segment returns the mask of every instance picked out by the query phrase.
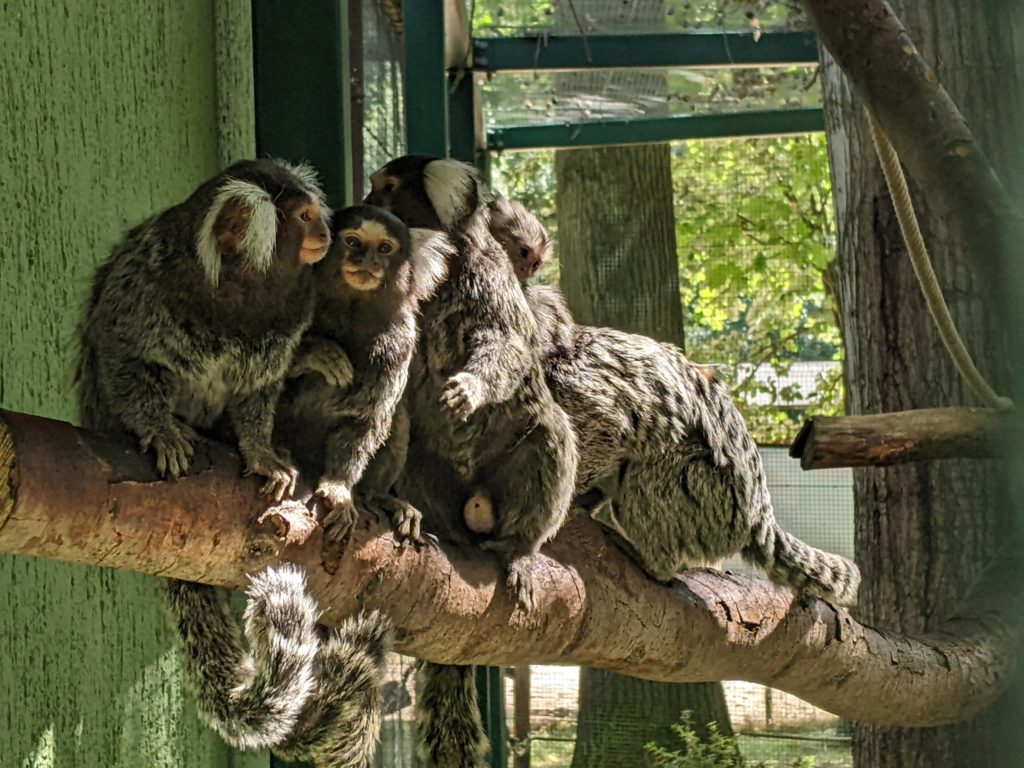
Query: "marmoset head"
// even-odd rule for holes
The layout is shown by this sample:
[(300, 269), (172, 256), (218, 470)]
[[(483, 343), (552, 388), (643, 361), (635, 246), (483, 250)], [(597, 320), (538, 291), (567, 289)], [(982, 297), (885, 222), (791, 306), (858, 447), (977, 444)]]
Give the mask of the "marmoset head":
[(520, 283), (525, 285), (541, 265), (553, 259), (553, 246), (550, 235), (536, 216), (526, 209), (522, 203), (497, 196), (488, 203), (491, 215), (490, 230), (492, 235), (506, 252), (510, 259)]
[(419, 227), (450, 233), (462, 230), (481, 205), (481, 185), (475, 168), (467, 163), (422, 155), (407, 155), (391, 161), (371, 176), (371, 191), (365, 199), (365, 203), (383, 207), (396, 215), (410, 227)]
[(201, 211), (195, 238), (196, 254), (210, 284), (217, 287), (223, 269), (236, 269), (266, 273), (271, 270), (289, 272), (318, 261), (325, 255), (330, 244), (329, 215), (313, 169), (306, 165), (294, 166), (278, 161), (261, 159), (241, 161), (231, 166), (196, 190), (186, 204)]
[(366, 205), (358, 205), (343, 209), (335, 215), (333, 226), (340, 278), (348, 286), (358, 291), (373, 291), (386, 284), (394, 284), (401, 268), (410, 258), (411, 253), (409, 229), (395, 216), (382, 208)]

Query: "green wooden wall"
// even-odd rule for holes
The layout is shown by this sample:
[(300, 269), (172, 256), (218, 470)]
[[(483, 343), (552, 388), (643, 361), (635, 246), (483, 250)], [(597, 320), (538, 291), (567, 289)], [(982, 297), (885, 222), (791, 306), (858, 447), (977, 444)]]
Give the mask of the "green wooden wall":
[[(11, 0), (0, 11), (0, 291), (0, 406), (61, 418), (72, 419), (71, 368), (74, 354), (73, 329), (93, 269), (125, 228), (155, 210), (180, 199), (227, 160), (252, 153), (251, 32), (248, 0), (91, 0), (87, 1)], [(238, 758), (197, 722), (193, 706), (183, 692), (176, 653), (152, 577), (0, 555), (0, 767), (143, 768), (269, 765), (267, 755)]]

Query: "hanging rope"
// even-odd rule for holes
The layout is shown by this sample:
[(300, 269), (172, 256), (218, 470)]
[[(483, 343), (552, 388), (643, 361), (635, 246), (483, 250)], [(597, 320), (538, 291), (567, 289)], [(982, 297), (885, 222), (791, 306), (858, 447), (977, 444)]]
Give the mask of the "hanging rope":
[(873, 115), (869, 111), (868, 116), (875, 148), (879, 157), (888, 189), (893, 202), (901, 232), (906, 245), (915, 274), (925, 296), (929, 311), (941, 338), (959, 373), (974, 392), (990, 407), (1000, 410), (1011, 410), (1014, 406), (1012, 399), (997, 394), (977, 369), (962, 339), (956, 329), (934, 272), (912, 203), (909, 190), (897, 153)]

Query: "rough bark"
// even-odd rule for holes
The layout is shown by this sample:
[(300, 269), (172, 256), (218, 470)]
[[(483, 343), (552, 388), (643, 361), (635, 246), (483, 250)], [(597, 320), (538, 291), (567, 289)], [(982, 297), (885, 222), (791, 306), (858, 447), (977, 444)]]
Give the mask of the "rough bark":
[[(684, 336), (675, 242), (673, 194), (668, 144), (557, 151), (555, 158), (557, 183), (558, 249), (561, 288), (579, 324), (609, 326), (682, 345)], [(664, 256), (670, 247), (671, 260)]]
[[(1002, 185), (1013, 180), (1005, 176), (1006, 169), (1020, 169), (1019, 117), (1024, 96), (1019, 85), (1019, 64), (1014, 60), (1023, 9), (1013, 0), (929, 0), (921, 3), (895, 2), (890, 5), (884, 0), (804, 0), (804, 5), (830, 58), (827, 64), (839, 63), (859, 97), (870, 106), (910, 173), (929, 194), (929, 212), (956, 233), (964, 254), (993, 282), (994, 293), (1020, 321), (1023, 313), (1013, 292), (1024, 274), (1020, 259), (1005, 258), (1019, 250), (1024, 233), (1024, 217), (1014, 195)], [(1001, 181), (993, 167), (1005, 171)], [(866, 133), (862, 122), (857, 133)]]
[(1010, 456), (1020, 432), (1017, 417), (992, 410), (976, 408), (933, 408), (881, 414), (832, 417), (812, 417), (805, 422), (790, 448), (789, 455), (800, 460), (802, 470), (841, 467), (884, 466), (936, 459), (997, 458)]
[[(666, 144), (557, 152), (556, 156), (557, 202), (559, 233), (560, 284), (578, 321), (640, 333), (683, 346), (684, 333), (678, 276), (670, 147)], [(639, 680), (589, 668), (580, 668), (580, 704), (572, 768), (597, 768), (643, 762), (645, 743), (674, 744), (672, 728), (684, 710), (692, 711), (695, 724), (717, 721), (723, 733), (732, 733), (724, 693), (719, 683), (682, 686)]]
[(273, 510), (255, 495), (256, 480), (239, 478), (240, 460), (223, 445), (202, 446), (191, 474), (174, 482), (156, 480), (149, 460), (129, 445), (101, 438), (62, 422), (0, 411), (0, 552), (139, 571), (239, 589), (247, 573), (284, 558), (307, 568), (311, 590), (326, 610), (323, 619), (330, 625), (361, 608), (385, 609), (396, 623), (400, 651), (439, 662), (508, 666), (523, 663), (576, 663), (664, 682), (701, 682), (740, 678), (783, 689), (844, 717), (870, 722), (920, 726), (954, 722), (971, 717), (995, 699), (1010, 677), (1024, 630), (1024, 547), (1009, 541), (1004, 558), (966, 598), (958, 615), (918, 639), (861, 626), (847, 612), (815, 599), (796, 599), (786, 590), (758, 580), (709, 570), (693, 570), (667, 587), (651, 581), (589, 520), (574, 518), (546, 549), (533, 574), (543, 585), (535, 612), (515, 610), (497, 562), (478, 552), (461, 552), (435, 545), (397, 547), (386, 525), (366, 513), (341, 551), (323, 558), (320, 527), (311, 521), (301, 500)]
[[(1001, 168), (1019, 168), (1022, 147), (1015, 129), (1021, 114), (1023, 73), (1015, 54), (1014, 28), (1020, 11), (1009, 3), (974, 0), (932, 0), (893, 3), (921, 54), (899, 33), (899, 23), (880, 0), (806, 0), (826, 46), (839, 57), (861, 95), (866, 95), (909, 170), (917, 209), (939, 280), (955, 321), (981, 370), (1001, 389), (1008, 381), (1005, 329), (1008, 315), (998, 313), (1000, 288), (1007, 283), (1009, 246), (1003, 225), (1017, 221), (984, 158)], [(833, 60), (826, 56), (822, 74), (838, 222), (840, 279), (847, 324), (848, 386), (852, 414), (874, 414), (928, 406), (973, 404), (934, 331), (910, 265), (872, 148), (862, 98), (855, 94)], [(858, 607), (867, 620), (910, 633), (933, 631), (944, 621), (1016, 524), (998, 463), (964, 460), (855, 471), (857, 559), (864, 576)], [(1004, 702), (970, 723), (927, 731), (855, 726), (855, 761), (862, 766), (998, 765), (1005, 752), (998, 725), (1011, 706)], [(973, 129), (976, 144), (938, 84), (942, 83)]]

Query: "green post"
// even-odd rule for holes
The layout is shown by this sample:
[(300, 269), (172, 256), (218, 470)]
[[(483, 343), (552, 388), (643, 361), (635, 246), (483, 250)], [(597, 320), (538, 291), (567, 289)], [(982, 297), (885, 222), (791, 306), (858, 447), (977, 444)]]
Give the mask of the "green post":
[(293, 4), (266, 0), (252, 0), (257, 151), (260, 156), (273, 156), (296, 162), (308, 161), (319, 171), (328, 202), (334, 207), (351, 201), (351, 145), (349, 133), (348, 22), (347, 0), (306, 0), (301, 13), (297, 13)]
[(479, 107), (478, 98), (473, 72), (468, 69), (449, 72), (448, 81), (449, 149), (451, 158), (473, 163), (477, 162), (477, 123)]
[(501, 667), (478, 667), (476, 684), (484, 728), (491, 742), (490, 762), (491, 768), (507, 768), (508, 760), (508, 743), (505, 710), (503, 671)]
[(403, 0), (403, 20), (405, 64), (404, 68), (407, 145), (409, 153), (444, 157), (448, 155), (448, 105), (445, 48), (445, 29), (444, 0)]

